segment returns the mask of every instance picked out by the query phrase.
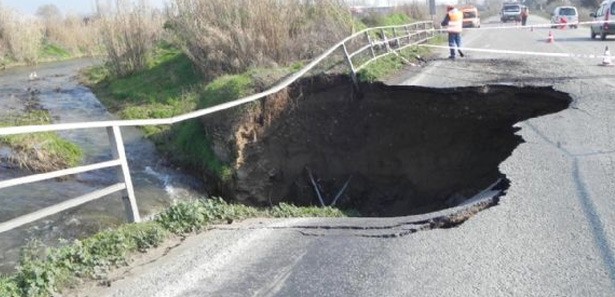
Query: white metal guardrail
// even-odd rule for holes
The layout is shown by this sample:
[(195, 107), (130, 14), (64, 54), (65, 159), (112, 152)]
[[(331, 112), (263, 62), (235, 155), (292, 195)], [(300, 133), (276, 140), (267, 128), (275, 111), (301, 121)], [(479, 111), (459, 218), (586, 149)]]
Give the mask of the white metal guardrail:
[[(225, 103), (174, 117), (161, 119), (124, 120), (116, 121), (104, 121), (22, 126), (0, 128), (0, 136), (67, 130), (105, 128), (107, 132), (111, 146), (113, 160), (56, 171), (0, 181), (0, 189), (91, 171), (114, 167), (118, 167), (118, 172), (121, 182), (79, 197), (71, 199), (49, 207), (0, 223), (0, 233), (19, 227), (37, 220), (104, 197), (111, 194), (121, 191), (126, 211), (128, 221), (133, 222), (141, 221), (135, 197), (121, 132), (121, 127), (130, 126), (168, 125), (199, 117), (254, 101), (275, 93), (287, 87), (305, 74), (326, 58), (330, 56), (338, 49), (343, 49), (346, 60), (350, 67), (353, 80), (357, 83), (356, 73), (372, 61), (398, 51), (412, 45), (416, 45), (434, 37), (438, 32), (431, 21), (425, 21), (405, 25), (368, 28), (352, 35), (341, 41), (323, 53), (302, 69), (266, 91)], [(356, 44), (363, 45), (356, 50), (349, 52), (349, 48)]]

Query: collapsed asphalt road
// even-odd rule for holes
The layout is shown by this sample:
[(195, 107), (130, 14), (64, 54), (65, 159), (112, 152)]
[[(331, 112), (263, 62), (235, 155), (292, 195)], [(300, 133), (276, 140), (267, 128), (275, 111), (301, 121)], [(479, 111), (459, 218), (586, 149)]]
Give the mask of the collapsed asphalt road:
[[(231, 229), (219, 228), (189, 239), (160, 259), (125, 273), (107, 288), (90, 288), (80, 295), (101, 296), (613, 296), (615, 292), (615, 193), (615, 96), (614, 68), (598, 67), (599, 60), (556, 59), (468, 52), (466, 60), (448, 61), (446, 50), (441, 50), (442, 59), (429, 62), (424, 69), (411, 71), (397, 83), (436, 87), (452, 87), (492, 83), (553, 85), (556, 90), (570, 94), (573, 100), (570, 109), (515, 124), (524, 140), (498, 168), (510, 181), (510, 187), (497, 206), (486, 209), (455, 228), (436, 229), (400, 237), (377, 237), (355, 236), (362, 233), (389, 234), (390, 230), (369, 227), (388, 226), (404, 228), (400, 221), (416, 221), (412, 218), (301, 219), (277, 221), (251, 221), (240, 224)], [(522, 30), (479, 30), (463, 33), (466, 46), (545, 52), (573, 52), (602, 54), (605, 42), (590, 41), (587, 27), (576, 30), (555, 31), (555, 44), (545, 43), (548, 29)], [(317, 229), (298, 229), (291, 226), (321, 226)], [(530, 23), (547, 21), (530, 16)], [(353, 226), (357, 228), (332, 228), (336, 226)], [(316, 231), (322, 236), (310, 236)]]
[[(340, 208), (357, 210), (363, 216), (399, 216), (425, 213), (453, 206), (463, 202), (499, 180), (506, 184), (506, 178), (498, 169), (498, 165), (507, 158), (522, 140), (515, 132), (514, 124), (523, 120), (566, 109), (571, 100), (568, 95), (548, 87), (520, 87), (498, 85), (445, 89), (438, 89), (413, 86), (388, 86), (381, 83), (363, 84), (360, 98), (353, 97), (349, 78), (329, 80), (328, 87), (319, 82), (311, 87), (318, 91), (310, 92), (310, 86), (303, 86), (297, 98), (271, 97), (265, 106), (274, 106), (277, 110), (275, 117), (268, 117), (267, 107), (259, 109), (262, 114), (250, 113), (249, 122), (243, 124), (241, 130), (251, 133), (238, 133), (233, 130), (232, 135), (244, 135), (237, 141), (244, 144), (240, 153), (225, 155), (236, 155), (241, 158), (235, 190), (236, 198), (247, 197), (248, 201), (265, 204), (284, 202), (300, 205), (315, 205), (336, 203)], [(269, 118), (267, 125), (261, 125), (260, 118)], [(222, 117), (209, 120), (218, 123), (226, 117)]]

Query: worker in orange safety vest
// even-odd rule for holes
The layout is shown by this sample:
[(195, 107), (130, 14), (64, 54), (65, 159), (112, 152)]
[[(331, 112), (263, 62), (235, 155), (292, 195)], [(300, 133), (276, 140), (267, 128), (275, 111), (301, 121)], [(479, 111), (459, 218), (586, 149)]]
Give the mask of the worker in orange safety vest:
[(460, 57), (464, 57), (463, 52), (459, 49), (461, 46), (461, 37), (463, 16), (462, 12), (451, 5), (447, 5), (447, 13), (444, 19), (441, 23), (442, 26), (447, 28), (448, 36), (448, 41), (450, 50), (450, 54), (449, 59), (455, 59), (455, 45)]

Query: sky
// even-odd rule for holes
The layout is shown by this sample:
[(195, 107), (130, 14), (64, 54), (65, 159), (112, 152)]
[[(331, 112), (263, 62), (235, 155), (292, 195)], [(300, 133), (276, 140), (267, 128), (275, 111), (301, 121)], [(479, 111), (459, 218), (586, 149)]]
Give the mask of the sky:
[[(35, 14), (38, 8), (44, 5), (51, 4), (55, 5), (64, 14), (70, 13), (79, 14), (90, 14), (94, 12), (95, 8), (95, 0), (0, 0), (0, 4), (5, 7), (9, 7), (17, 10), (23, 13), (33, 15)], [(151, 4), (161, 7), (166, 0), (150, 0)], [(108, 0), (102, 0), (101, 3), (106, 3)]]
[[(0, 0), (2, 6), (12, 8), (26, 14), (33, 15), (36, 13), (37, 9), (43, 5), (52, 4), (59, 8), (62, 13), (65, 14), (70, 13), (83, 15), (93, 13), (95, 9), (95, 0)], [(382, 6), (395, 5), (414, 1), (412, 0), (346, 0), (349, 4), (366, 5), (372, 6), (373, 5)], [(149, 0), (151, 4), (157, 7), (164, 7), (163, 3), (170, 1), (168, 0)], [(455, 1), (453, 0), (436, 0), (437, 3)], [(105, 3), (110, 0), (103, 0), (100, 2)], [(424, 3), (425, 0), (415, 0)]]

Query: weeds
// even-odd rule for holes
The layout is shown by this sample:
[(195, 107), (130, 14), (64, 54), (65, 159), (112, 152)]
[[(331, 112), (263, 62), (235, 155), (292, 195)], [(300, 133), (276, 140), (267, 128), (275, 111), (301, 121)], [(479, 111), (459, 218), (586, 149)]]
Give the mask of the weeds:
[(353, 213), (349, 212), (344, 212), (336, 208), (330, 207), (297, 207), (293, 205), (284, 203), (281, 203), (268, 210), (270, 216), (279, 218), (302, 217), (340, 217), (345, 216)]
[(154, 221), (124, 225), (114, 230), (104, 231), (84, 240), (76, 240), (56, 248), (45, 248), (35, 241), (22, 251), (21, 259), (15, 275), (8, 277), (0, 277), (0, 296), (15, 297), (27, 296), (44, 297), (56, 295), (68, 285), (77, 283), (85, 279), (103, 280), (111, 269), (129, 264), (131, 254), (137, 252), (145, 252), (158, 246), (168, 239), (171, 233), (182, 235), (201, 231), (211, 224), (228, 222), (253, 217), (325, 216), (334, 217), (343, 216), (343, 212), (330, 208), (304, 208), (283, 204), (269, 210), (228, 203), (219, 198), (177, 203), (156, 217)]
[(21, 291), (15, 279), (10, 277), (0, 276), (0, 296), (7, 297), (18, 297), (22, 296)]

